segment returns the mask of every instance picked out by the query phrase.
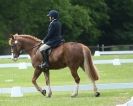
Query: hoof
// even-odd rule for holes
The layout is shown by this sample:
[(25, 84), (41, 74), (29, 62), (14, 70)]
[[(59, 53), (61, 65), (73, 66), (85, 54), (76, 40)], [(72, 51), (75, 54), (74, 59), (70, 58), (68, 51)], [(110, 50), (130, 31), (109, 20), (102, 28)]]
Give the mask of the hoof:
[(47, 97), (50, 98), (52, 94), (53, 93), (49, 93)]
[(97, 91), (95, 94), (95, 97), (99, 97), (100, 95), (99, 91), (98, 93)]
[(42, 90), (41, 94), (42, 93), (45, 97), (46, 95), (46, 90)]
[(73, 98), (78, 96), (78, 94), (72, 94), (71, 97)]
[(47, 96), (47, 98), (51, 98), (51, 96)]

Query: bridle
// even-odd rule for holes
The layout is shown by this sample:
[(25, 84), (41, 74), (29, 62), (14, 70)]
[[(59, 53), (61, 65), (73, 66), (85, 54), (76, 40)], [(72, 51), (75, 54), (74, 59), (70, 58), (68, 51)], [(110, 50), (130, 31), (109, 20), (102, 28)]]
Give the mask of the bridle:
[[(23, 49), (18, 52), (17, 49), (17, 45), (21, 45), (21, 44), (14, 42), (16, 43), (11, 44), (11, 49), (12, 59), (15, 60), (19, 57), (20, 53), (21, 55), (23, 51)], [(35, 45), (27, 50), (24, 51), (28, 52), (33, 49), (40, 46), (42, 43), (40, 42), (36, 45)], [(18, 57), (16, 58), (15, 59), (15, 55), (17, 52)]]
[(18, 53), (17, 46), (17, 45), (21, 45), (17, 43), (19, 42), (15, 41), (12, 45), (11, 43), (11, 49), (12, 59), (15, 60), (19, 57), (15, 57), (16, 52), (18, 56), (22, 53), (22, 51), (21, 49)]

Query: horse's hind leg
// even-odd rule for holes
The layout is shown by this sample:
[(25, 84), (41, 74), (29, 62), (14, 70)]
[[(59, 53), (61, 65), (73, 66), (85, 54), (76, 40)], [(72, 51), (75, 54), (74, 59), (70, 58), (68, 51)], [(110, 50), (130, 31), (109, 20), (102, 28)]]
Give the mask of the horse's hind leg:
[[(100, 96), (100, 92), (99, 94), (95, 81), (93, 79), (89, 79), (92, 81), (94, 93), (96, 97)], [(84, 71), (85, 71), (84, 66), (80, 66), (83, 70)], [(85, 73), (90, 74), (88, 72)]]
[(50, 80), (49, 75), (50, 77), (49, 71), (48, 69), (45, 73), (44, 71), (44, 75), (45, 77), (46, 83), (48, 90), (48, 97), (51, 97), (52, 93), (50, 85)]
[(90, 80), (92, 81), (94, 93), (95, 97), (99, 97), (100, 96), (100, 92), (98, 92), (96, 85), (94, 80)]
[(79, 85), (80, 81), (80, 78), (77, 72), (77, 69), (79, 68), (70, 68), (71, 72), (72, 75), (76, 83), (76, 86), (71, 96), (72, 97), (76, 97), (78, 94)]
[(97, 88), (95, 82), (95, 81), (99, 79), (99, 78), (96, 67), (94, 66), (93, 61), (91, 55), (91, 53), (87, 47), (86, 46), (83, 50), (84, 56), (84, 68), (83, 68), (87, 74), (88, 76), (91, 80), (93, 84), (93, 86), (94, 92), (96, 97), (100, 96), (100, 94), (97, 90)]

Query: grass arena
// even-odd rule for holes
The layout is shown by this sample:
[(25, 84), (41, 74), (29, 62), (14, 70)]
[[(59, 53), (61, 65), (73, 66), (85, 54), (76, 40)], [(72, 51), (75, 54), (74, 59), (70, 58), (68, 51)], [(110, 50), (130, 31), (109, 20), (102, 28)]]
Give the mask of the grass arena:
[[(38, 92), (32, 93), (25, 93), (23, 97), (15, 98), (10, 97), (10, 94), (0, 94), (0, 106), (40, 106), (44, 105), (49, 106), (87, 106), (116, 106), (116, 104), (119, 104), (124, 103), (128, 100), (133, 96), (133, 89), (128, 89), (124, 88), (126, 89), (109, 89), (107, 90), (99, 89), (100, 93), (101, 91), (101, 96), (97, 98), (95, 97), (94, 96), (92, 90), (80, 90), (79, 93), (78, 97), (74, 98), (70, 97), (72, 91), (53, 91), (53, 96), (50, 98), (45, 97), (39, 93)], [(128, 64), (123, 64), (115, 66), (112, 64), (96, 64), (97, 69), (98, 68), (100, 76), (100, 80), (97, 81), (97, 84), (114, 83), (132, 83), (133, 81), (133, 76), (132, 78), (133, 72), (133, 63), (126, 63)], [(0, 68), (0, 88), (10, 88), (14, 86), (29, 87), (33, 87), (31, 80), (34, 71), (32, 67), (27, 67), (29, 68), (21, 70), (17, 68)], [(51, 80), (51, 86), (73, 85), (74, 83), (73, 79), (70, 74), (71, 74), (68, 68), (64, 68), (66, 69), (56, 70), (52, 70), (50, 71), (51, 75), (50, 74)], [(94, 60), (104, 60), (117, 58), (122, 59), (132, 59), (133, 55), (103, 55), (105, 56), (93, 57)], [(88, 80), (88, 78), (81, 69), (80, 70), (79, 68), (78, 73), (81, 79), (80, 85), (84, 84), (87, 85), (87, 84), (91, 84), (90, 80)], [(38, 81), (37, 81), (42, 87), (45, 86), (44, 76), (42, 74)], [(10, 59), (0, 59), (0, 64), (11, 63), (15, 63)], [(28, 59), (20, 59), (16, 62), (30, 62), (30, 60)], [(62, 73), (59, 72), (62, 71)]]

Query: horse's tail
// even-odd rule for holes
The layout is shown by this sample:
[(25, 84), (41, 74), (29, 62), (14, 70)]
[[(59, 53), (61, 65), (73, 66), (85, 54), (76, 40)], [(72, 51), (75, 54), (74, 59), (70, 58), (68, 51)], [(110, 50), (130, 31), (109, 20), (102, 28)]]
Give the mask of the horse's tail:
[(88, 47), (84, 46), (83, 47), (84, 61), (84, 67), (85, 71), (91, 79), (92, 80), (94, 81), (99, 79), (99, 78), (96, 67), (95, 66), (93, 63), (92, 57), (91, 56), (91, 52)]

